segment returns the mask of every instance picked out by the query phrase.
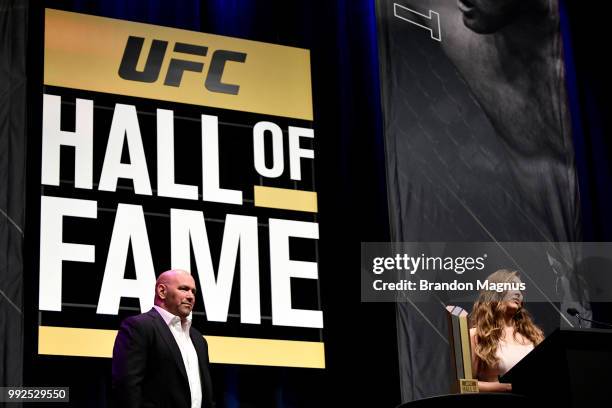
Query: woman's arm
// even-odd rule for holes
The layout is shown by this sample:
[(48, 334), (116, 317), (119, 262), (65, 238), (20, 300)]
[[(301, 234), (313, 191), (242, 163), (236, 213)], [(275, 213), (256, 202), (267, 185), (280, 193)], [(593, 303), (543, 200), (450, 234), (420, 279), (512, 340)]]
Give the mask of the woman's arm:
[[(479, 380), (478, 385), (479, 391), (484, 392), (512, 392), (512, 385), (509, 383), (501, 383), (497, 381), (493, 382)], [(471, 328), (469, 332), (470, 336), (471, 350), (471, 357), (472, 365), (473, 377), (477, 379), (479, 372), (479, 363), (475, 352), (476, 346), (476, 328)]]
[(512, 384), (508, 383), (493, 382), (483, 381), (478, 381), (478, 387), (480, 392), (512, 392)]

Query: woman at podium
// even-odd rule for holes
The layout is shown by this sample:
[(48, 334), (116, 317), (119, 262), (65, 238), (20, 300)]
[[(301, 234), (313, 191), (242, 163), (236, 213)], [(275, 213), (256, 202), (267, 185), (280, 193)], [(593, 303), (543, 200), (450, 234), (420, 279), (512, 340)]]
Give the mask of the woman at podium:
[(482, 290), (469, 316), (473, 375), (478, 380), (479, 392), (511, 392), (512, 385), (498, 382), (498, 376), (503, 375), (543, 340), (544, 336), (542, 330), (534, 324), (530, 314), (523, 306), (523, 296), (521, 290), (511, 290), (522, 285), (517, 271), (502, 269), (493, 273), (487, 277), (488, 283), (501, 284), (512, 289), (500, 292), (493, 290)]

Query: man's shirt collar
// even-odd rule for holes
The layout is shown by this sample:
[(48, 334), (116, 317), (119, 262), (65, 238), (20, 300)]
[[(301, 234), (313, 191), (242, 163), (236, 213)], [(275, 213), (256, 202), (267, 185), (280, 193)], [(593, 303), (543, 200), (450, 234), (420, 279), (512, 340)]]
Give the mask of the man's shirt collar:
[[(152, 306), (156, 309), (156, 310), (161, 316), (167, 325), (169, 326), (178, 322), (180, 323), (181, 321), (180, 317), (175, 315), (168, 311), (157, 305)], [(190, 313), (186, 318), (186, 323), (187, 327), (191, 327), (192, 313)]]

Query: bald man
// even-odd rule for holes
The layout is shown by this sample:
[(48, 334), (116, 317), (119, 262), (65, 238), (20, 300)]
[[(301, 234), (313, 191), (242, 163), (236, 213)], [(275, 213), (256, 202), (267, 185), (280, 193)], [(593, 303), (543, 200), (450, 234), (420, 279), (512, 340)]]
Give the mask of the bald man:
[(154, 307), (145, 313), (125, 319), (121, 325), (114, 344), (112, 367), (112, 383), (114, 406), (130, 408), (144, 407), (211, 408), (215, 406), (213, 401), (207, 343), (201, 334), (191, 326), (191, 316), (195, 301), (196, 286), (194, 280), (190, 273), (182, 270), (169, 270), (161, 274), (156, 281)]

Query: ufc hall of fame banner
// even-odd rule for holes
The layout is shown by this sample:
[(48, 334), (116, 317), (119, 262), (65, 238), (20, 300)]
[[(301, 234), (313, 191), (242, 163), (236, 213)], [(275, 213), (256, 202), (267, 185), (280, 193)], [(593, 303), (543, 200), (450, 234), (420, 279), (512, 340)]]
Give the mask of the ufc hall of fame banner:
[[(550, 243), (545, 257), (548, 267), (538, 272), (558, 275), (560, 295), (557, 301), (534, 304), (530, 309), (547, 333), (556, 327), (572, 325), (562, 311), (574, 306), (588, 317), (590, 311), (583, 292), (574, 290), (576, 250), (561, 243), (581, 240), (579, 195), (566, 90), (558, 0), (377, 0), (377, 18), (391, 240), (397, 242), (536, 242)], [(448, 342), (443, 300), (432, 296), (428, 302), (397, 302), (397, 323), (400, 373), (403, 402), (447, 392), (450, 388)], [(444, 254), (444, 247), (431, 250)]]
[(47, 8), (44, 12), (44, 79), (42, 103), (39, 162), (31, 173), (41, 189), (32, 194), (27, 206), (39, 241), (30, 252), (39, 258), (34, 270), (38, 278), (38, 355), (111, 358), (118, 325), (124, 317), (149, 310), (153, 305), (152, 291), (158, 272), (170, 268), (190, 271), (199, 285), (193, 325), (205, 325), (211, 363), (324, 369), (323, 314), (319, 296), (317, 194), (314, 188), (314, 132), (309, 50), (162, 26)]

